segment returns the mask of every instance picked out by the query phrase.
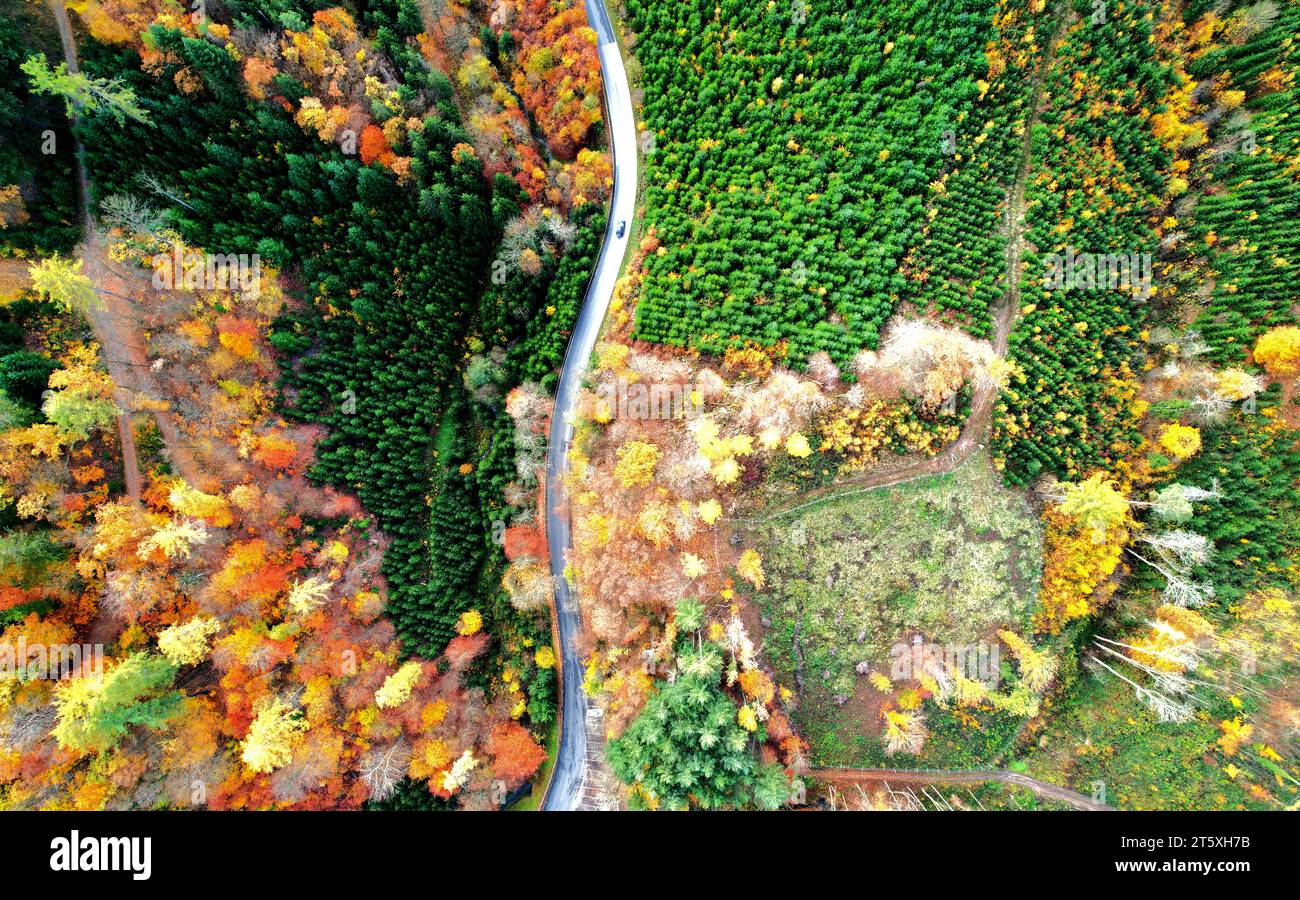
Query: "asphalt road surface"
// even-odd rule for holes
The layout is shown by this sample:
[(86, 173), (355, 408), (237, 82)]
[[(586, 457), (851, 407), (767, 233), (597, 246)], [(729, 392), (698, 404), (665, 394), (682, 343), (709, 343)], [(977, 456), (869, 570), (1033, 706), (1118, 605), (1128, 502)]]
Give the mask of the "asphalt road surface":
[[(587, 704), (581, 688), (583, 672), (576, 648), (580, 627), (579, 601), (562, 576), (567, 552), (571, 544), (571, 524), (562, 481), (567, 469), (567, 456), (574, 433), (572, 417), (578, 391), (585, 374), (627, 250), (637, 190), (637, 154), (635, 121), (624, 63), (602, 0), (586, 0), (588, 19), (598, 36), (598, 50), (604, 83), (607, 128), (612, 140), (614, 185), (609, 218), (600, 255), (566, 352), (558, 387), (548, 444), (546, 482), (548, 547), (556, 588), (557, 617), (563, 671), (562, 726), (557, 757), (543, 808), (547, 810), (570, 810), (578, 808), (587, 756), (586, 724)], [(615, 234), (620, 221), (628, 225), (621, 238)]]

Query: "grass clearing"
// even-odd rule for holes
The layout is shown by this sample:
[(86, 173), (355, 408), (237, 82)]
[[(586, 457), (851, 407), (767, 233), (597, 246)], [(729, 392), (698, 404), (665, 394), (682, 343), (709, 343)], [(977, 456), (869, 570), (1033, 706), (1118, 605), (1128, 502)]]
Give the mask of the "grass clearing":
[[(1041, 574), (1041, 531), (1038, 519), (1022, 495), (1003, 488), (984, 454), (976, 454), (953, 472), (886, 489), (829, 498), (766, 523), (753, 535), (761, 545), (768, 585), (755, 597), (765, 624), (764, 653), (781, 683), (799, 690), (796, 718), (811, 746), (814, 764), (860, 765), (881, 754), (877, 742), (880, 708), (892, 695), (875, 691), (859, 668), (865, 662), (872, 672), (891, 674), (891, 649), (920, 635), (926, 643), (959, 646), (996, 642), (995, 630), (1006, 626), (1021, 632), (1027, 625)], [(952, 728), (941, 727), (932, 754), (964, 756)], [(1001, 728), (978, 738), (974, 758), (983, 758), (1001, 746)], [(1010, 727), (1019, 721), (1002, 716)]]

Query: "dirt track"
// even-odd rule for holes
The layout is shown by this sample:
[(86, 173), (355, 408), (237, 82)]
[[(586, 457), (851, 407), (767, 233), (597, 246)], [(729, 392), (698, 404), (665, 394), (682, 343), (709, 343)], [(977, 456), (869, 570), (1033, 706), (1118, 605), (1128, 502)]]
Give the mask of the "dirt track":
[[(121, 445), (126, 493), (133, 498), (141, 497), (142, 481), (130, 412), (141, 405), (139, 401), (163, 396), (152, 380), (138, 309), (139, 301), (151, 289), (139, 272), (129, 272), (111, 262), (105, 254), (105, 243), (92, 211), (89, 180), (84, 160), (84, 149), (78, 141), (75, 146), (79, 196), (82, 209), (84, 241), (77, 251), (85, 262), (83, 273), (95, 283), (98, 300), (87, 313), (101, 349), (102, 358), (117, 388), (115, 400), (123, 412), (118, 418), (119, 441)], [(194, 486), (199, 484), (197, 467), (187, 445), (169, 416), (154, 413), (169, 460), (176, 471)], [(79, 70), (72, 30), (64, 4), (56, 1), (50, 4), (58, 26), (65, 60), (71, 72)]]
[[(986, 447), (996, 390), (992, 384), (975, 385), (972, 393), (970, 413), (957, 440), (932, 458), (918, 460), (892, 470), (878, 470), (825, 487), (802, 491), (787, 500), (767, 507), (762, 516), (724, 520), (743, 524), (758, 524), (812, 504), (830, 495), (851, 494), (890, 487), (931, 476), (949, 473), (961, 465), (976, 448)], [(994, 329), (993, 350), (1000, 356), (1006, 356), (1010, 335), (1019, 311), (1021, 258), (1024, 246), (1025, 214), (1025, 187), (1032, 161), (1032, 133), (1042, 104), (1042, 70), (1048, 61), (1044, 60), (1035, 72), (1031, 89), (1030, 110), (1025, 124), (1021, 155), (1015, 179), (1008, 191), (1003, 227), (1007, 242), (1006, 290), (991, 313)], [(1064, 15), (1049, 47), (1054, 47), (1065, 22)]]
[(1037, 796), (1059, 802), (1080, 810), (1095, 811), (1106, 811), (1114, 808), (1068, 788), (1040, 781), (1010, 770), (905, 770), (883, 769), (813, 769), (808, 774), (812, 779), (840, 787), (849, 787), (872, 783), (886, 785), (893, 783), (926, 784), (949, 784), (966, 785), (996, 782), (1024, 787), (1034, 792)]
[[(891, 471), (874, 471), (860, 478), (801, 493), (764, 511), (761, 517), (727, 520), (740, 525), (759, 524), (814, 504), (828, 497), (857, 494), (951, 472), (964, 463), (975, 449), (985, 447), (991, 426), (992, 409), (996, 392), (993, 385), (977, 385), (972, 394), (971, 411), (957, 440), (934, 458), (920, 460)], [(1034, 73), (1029, 110), (1016, 176), (1008, 192), (1003, 227), (1007, 242), (1006, 290), (991, 313), (994, 327), (993, 349), (1000, 356), (1005, 356), (1020, 304), (1021, 259), (1025, 242), (1025, 187), (1032, 163), (1032, 134), (1042, 103), (1042, 72), (1049, 61), (1045, 59)], [(1068, 788), (1044, 782), (1010, 770), (983, 770), (814, 769), (809, 773), (814, 779), (831, 784), (852, 786), (866, 783), (977, 784), (991, 781), (1025, 787), (1039, 796), (1083, 810), (1109, 810), (1108, 806)], [(1066, 17), (1062, 16), (1048, 49), (1055, 46), (1065, 25)]]

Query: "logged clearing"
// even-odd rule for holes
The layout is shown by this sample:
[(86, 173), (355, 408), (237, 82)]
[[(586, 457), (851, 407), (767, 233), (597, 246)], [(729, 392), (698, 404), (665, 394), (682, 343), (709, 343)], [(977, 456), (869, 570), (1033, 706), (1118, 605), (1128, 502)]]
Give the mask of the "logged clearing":
[[(951, 473), (885, 489), (838, 496), (761, 526), (768, 581), (758, 600), (767, 629), (763, 648), (781, 683), (796, 687), (799, 697), (797, 721), (804, 725), (817, 760), (817, 746), (834, 747), (879, 733), (879, 705), (892, 693), (871, 687), (869, 673), (888, 675), (899, 667), (890, 650), (919, 636), (926, 644), (965, 646), (989, 639), (998, 628), (1021, 629), (1027, 623), (1040, 579), (1042, 537), (1039, 522), (1022, 495), (1003, 488), (982, 452)], [(830, 731), (839, 735), (828, 744), (818, 733)]]

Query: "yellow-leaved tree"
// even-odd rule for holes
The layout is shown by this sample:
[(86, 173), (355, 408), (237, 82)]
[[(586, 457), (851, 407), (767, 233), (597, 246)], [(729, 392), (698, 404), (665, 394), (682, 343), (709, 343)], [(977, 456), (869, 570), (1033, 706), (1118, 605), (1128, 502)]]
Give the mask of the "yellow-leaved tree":
[(294, 747), (308, 729), (308, 723), (301, 713), (277, 698), (259, 702), (256, 715), (249, 729), (241, 757), (246, 766), (255, 773), (268, 773), (287, 764), (291, 760)]
[(1094, 531), (1103, 533), (1124, 519), (1128, 512), (1128, 503), (1111, 480), (1107, 479), (1099, 472), (1080, 482), (1065, 486), (1063, 496), (1060, 501), (1060, 510), (1071, 517), (1081, 525)]
[(1181, 460), (1189, 458), (1201, 450), (1201, 436), (1197, 428), (1176, 423), (1171, 423), (1162, 430), (1159, 441), (1161, 447), (1177, 459)]
[(82, 274), (83, 260), (66, 260), (56, 255), (31, 265), (29, 269), (33, 290), (64, 309), (85, 312), (97, 301), (92, 279)]
[(407, 662), (395, 672), (387, 677), (382, 685), (375, 694), (375, 704), (381, 708), (391, 708), (399, 706), (409, 699), (422, 671), (421, 664), (417, 661), (413, 660)]
[(102, 752), (116, 745), (128, 732), (132, 726), (161, 727), (181, 711), (183, 694), (172, 687), (176, 669), (169, 661), (151, 653), (137, 653), (123, 659), (106, 672), (60, 681), (55, 694), (57, 722), (51, 732), (63, 749), (81, 752)]
[(1300, 327), (1292, 326), (1280, 326), (1268, 330), (1257, 340), (1253, 353), (1255, 361), (1264, 366), (1267, 372), (1276, 377), (1300, 375)]
[(897, 710), (887, 710), (884, 715), (885, 723), (884, 734), (886, 755), (893, 755), (897, 753), (915, 754), (921, 749), (928, 734), (923, 717), (920, 713)]
[(158, 648), (165, 657), (176, 665), (195, 665), (208, 654), (210, 638), (220, 629), (220, 623), (217, 619), (201, 616), (196, 616), (186, 622), (170, 626), (158, 634)]
[(647, 442), (633, 440), (627, 442), (618, 448), (616, 452), (618, 459), (614, 473), (624, 487), (647, 486), (653, 478), (655, 469), (660, 457), (660, 451), (655, 445)]
[(765, 578), (760, 554), (752, 548), (744, 551), (738, 560), (737, 569), (738, 574), (757, 589), (761, 590), (765, 582)]
[(1057, 669), (1057, 659), (1047, 652), (1036, 650), (1017, 634), (1007, 630), (1001, 630), (997, 634), (1011, 649), (1019, 664), (1021, 678), (1027, 687), (1036, 694), (1041, 694), (1056, 675)]

